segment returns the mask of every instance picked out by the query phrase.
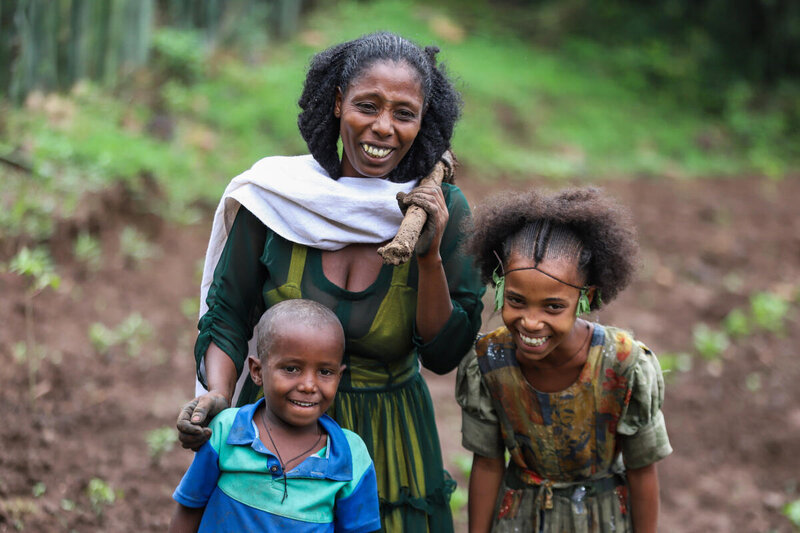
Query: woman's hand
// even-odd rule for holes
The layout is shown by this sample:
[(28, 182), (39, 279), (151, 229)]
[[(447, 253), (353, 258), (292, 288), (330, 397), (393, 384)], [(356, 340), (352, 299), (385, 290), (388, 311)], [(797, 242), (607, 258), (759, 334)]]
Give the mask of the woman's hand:
[(449, 219), (449, 214), (441, 187), (430, 187), (422, 186), (412, 189), (408, 194), (398, 193), (397, 197), (400, 208), (403, 213), (413, 204), (421, 208), (427, 213), (427, 219), (419, 238), (415, 250), (418, 260), (428, 257), (430, 251), (435, 251), (437, 256), (441, 243), (443, 234)]
[(229, 402), (223, 394), (213, 390), (203, 395), (195, 398), (183, 407), (178, 417), (176, 425), (179, 432), (179, 440), (184, 448), (196, 451), (211, 437), (211, 430), (207, 427), (211, 420), (220, 412), (230, 406)]

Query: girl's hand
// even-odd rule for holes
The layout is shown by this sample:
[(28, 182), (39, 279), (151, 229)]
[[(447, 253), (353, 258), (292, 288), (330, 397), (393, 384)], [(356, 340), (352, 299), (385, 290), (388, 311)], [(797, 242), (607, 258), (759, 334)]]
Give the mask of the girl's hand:
[(183, 448), (190, 449), (196, 451), (211, 437), (211, 430), (207, 427), (211, 420), (220, 412), (230, 406), (228, 400), (222, 393), (212, 390), (205, 394), (195, 398), (183, 407), (178, 417), (176, 425), (179, 432), (179, 439)]
[(441, 187), (423, 187), (413, 188), (408, 194), (398, 193), (397, 197), (400, 208), (404, 214), (409, 206), (415, 205), (423, 209), (428, 216), (415, 249), (418, 259), (427, 257), (430, 252), (438, 254), (445, 228), (449, 219), (449, 214)]

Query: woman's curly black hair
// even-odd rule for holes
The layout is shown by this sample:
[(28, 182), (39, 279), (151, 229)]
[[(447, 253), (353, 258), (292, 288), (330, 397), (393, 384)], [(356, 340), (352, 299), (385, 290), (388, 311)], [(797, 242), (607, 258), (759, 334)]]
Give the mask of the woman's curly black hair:
[(423, 48), (408, 40), (393, 33), (383, 32), (371, 34), (333, 46), (317, 54), (312, 58), (299, 102), (301, 112), (298, 117), (298, 126), (311, 154), (333, 179), (341, 177), (341, 164), (337, 147), (340, 121), (333, 115), (337, 86), (345, 93), (350, 85), (369, 67), (379, 61), (405, 62), (418, 73), (424, 96), (424, 112), (419, 133), (408, 152), (398, 165), (385, 179), (395, 182), (406, 182), (420, 179), (428, 174), (449, 146), (455, 124), (460, 115), (461, 99), (442, 67), (436, 63), (437, 47), (430, 46)]
[(629, 284), (638, 265), (638, 244), (629, 212), (596, 187), (569, 189), (549, 195), (536, 190), (527, 193), (507, 192), (491, 197), (476, 208), (470, 237), (466, 245), (480, 269), (483, 283), (492, 281), (492, 274), (498, 266), (498, 255), (506, 265), (512, 252), (521, 254), (538, 264), (543, 258), (570, 257), (577, 260), (578, 271), (584, 275), (584, 285), (596, 287), (599, 297), (592, 298), (591, 306), (593, 310), (612, 300)]

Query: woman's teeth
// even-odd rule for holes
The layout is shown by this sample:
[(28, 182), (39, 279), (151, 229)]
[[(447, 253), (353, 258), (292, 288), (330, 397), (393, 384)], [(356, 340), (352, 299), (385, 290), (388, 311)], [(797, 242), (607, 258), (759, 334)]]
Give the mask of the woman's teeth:
[(542, 337), (528, 337), (520, 333), (520, 337), (523, 342), (528, 346), (537, 347), (542, 345), (550, 338), (546, 336)]
[(391, 148), (381, 148), (374, 146), (366, 144), (362, 144), (362, 149), (370, 156), (378, 158), (382, 158), (388, 155), (392, 150)]

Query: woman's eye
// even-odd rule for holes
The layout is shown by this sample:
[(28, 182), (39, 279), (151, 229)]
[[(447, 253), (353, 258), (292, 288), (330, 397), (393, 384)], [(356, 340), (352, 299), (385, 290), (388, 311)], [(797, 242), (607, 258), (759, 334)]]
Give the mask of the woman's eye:
[(396, 115), (399, 120), (406, 121), (410, 121), (415, 120), (416, 116), (413, 112), (406, 110), (401, 110), (396, 113)]
[(375, 105), (371, 103), (367, 102), (360, 102), (362, 103), (357, 103), (356, 106), (360, 111), (365, 112), (374, 112), (376, 109)]

